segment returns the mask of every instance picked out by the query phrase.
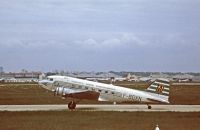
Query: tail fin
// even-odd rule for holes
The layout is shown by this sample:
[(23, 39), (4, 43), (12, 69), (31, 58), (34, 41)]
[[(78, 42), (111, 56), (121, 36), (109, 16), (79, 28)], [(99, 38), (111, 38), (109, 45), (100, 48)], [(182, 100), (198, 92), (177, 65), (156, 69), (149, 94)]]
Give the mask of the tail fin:
[(147, 88), (147, 92), (153, 93), (158, 95), (168, 101), (169, 98), (170, 86), (169, 80), (165, 79), (163, 79), (159, 78), (161, 79), (157, 79)]

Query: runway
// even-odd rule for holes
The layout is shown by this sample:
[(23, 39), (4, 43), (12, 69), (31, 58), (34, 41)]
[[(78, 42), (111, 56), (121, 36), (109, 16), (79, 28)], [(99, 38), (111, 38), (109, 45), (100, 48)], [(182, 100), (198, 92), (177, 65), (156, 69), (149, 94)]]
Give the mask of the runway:
[[(74, 111), (119, 111), (124, 112), (122, 111), (131, 112), (170, 112), (200, 112), (200, 105), (152, 105), (152, 109), (147, 109), (147, 105), (94, 105), (86, 104), (88, 105), (78, 104), (76, 110)], [(64, 111), (62, 110), (69, 111), (66, 105), (0, 105), (0, 111)]]

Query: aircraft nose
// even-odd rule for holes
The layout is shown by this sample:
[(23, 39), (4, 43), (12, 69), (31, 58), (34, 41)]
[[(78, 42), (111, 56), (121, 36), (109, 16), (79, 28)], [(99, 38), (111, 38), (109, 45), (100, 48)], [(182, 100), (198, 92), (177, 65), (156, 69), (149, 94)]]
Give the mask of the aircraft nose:
[(45, 80), (41, 80), (40, 82), (39, 80), (39, 85), (41, 85), (41, 87), (46, 88), (44, 89), (51, 90), (52, 92), (53, 88), (53, 81)]
[(40, 86), (41, 85), (45, 85), (46, 86), (48, 82), (47, 80), (43, 80), (39, 81)]

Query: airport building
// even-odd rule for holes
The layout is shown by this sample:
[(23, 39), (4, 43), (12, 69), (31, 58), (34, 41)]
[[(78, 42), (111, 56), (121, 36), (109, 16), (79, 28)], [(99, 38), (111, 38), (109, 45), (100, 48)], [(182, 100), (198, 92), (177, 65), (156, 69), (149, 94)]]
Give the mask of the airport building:
[[(98, 79), (96, 80), (101, 79), (110, 79), (117, 78), (121, 78), (121, 76), (119, 75), (113, 74), (115, 73), (103, 72), (66, 72), (60, 75), (67, 76), (83, 79)], [(55, 75), (55, 73), (47, 73), (47, 76), (51, 75)]]
[(0, 73), (3, 73), (3, 68), (4, 67), (0, 66)]
[(192, 79), (192, 81), (196, 82), (200, 82), (200, 76), (194, 76)]
[(1, 73), (0, 78), (1, 79), (3, 80), (1, 81), (8, 82), (38, 82), (40, 78), (41, 79), (43, 79), (41, 78), (45, 75), (40, 72), (35, 72), (19, 73), (13, 73), (9, 72), (11, 73)]

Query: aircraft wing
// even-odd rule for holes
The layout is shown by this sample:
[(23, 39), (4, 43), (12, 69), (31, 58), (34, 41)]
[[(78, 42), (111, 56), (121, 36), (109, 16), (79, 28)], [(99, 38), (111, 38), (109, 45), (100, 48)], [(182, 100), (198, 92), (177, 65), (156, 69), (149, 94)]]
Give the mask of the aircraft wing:
[(70, 88), (61, 87), (57, 87), (55, 91), (56, 94), (58, 95), (62, 95), (62, 96), (67, 98), (68, 97), (79, 99), (83, 99), (94, 100), (98, 100), (100, 93), (93, 91), (89, 90), (85, 90)]

